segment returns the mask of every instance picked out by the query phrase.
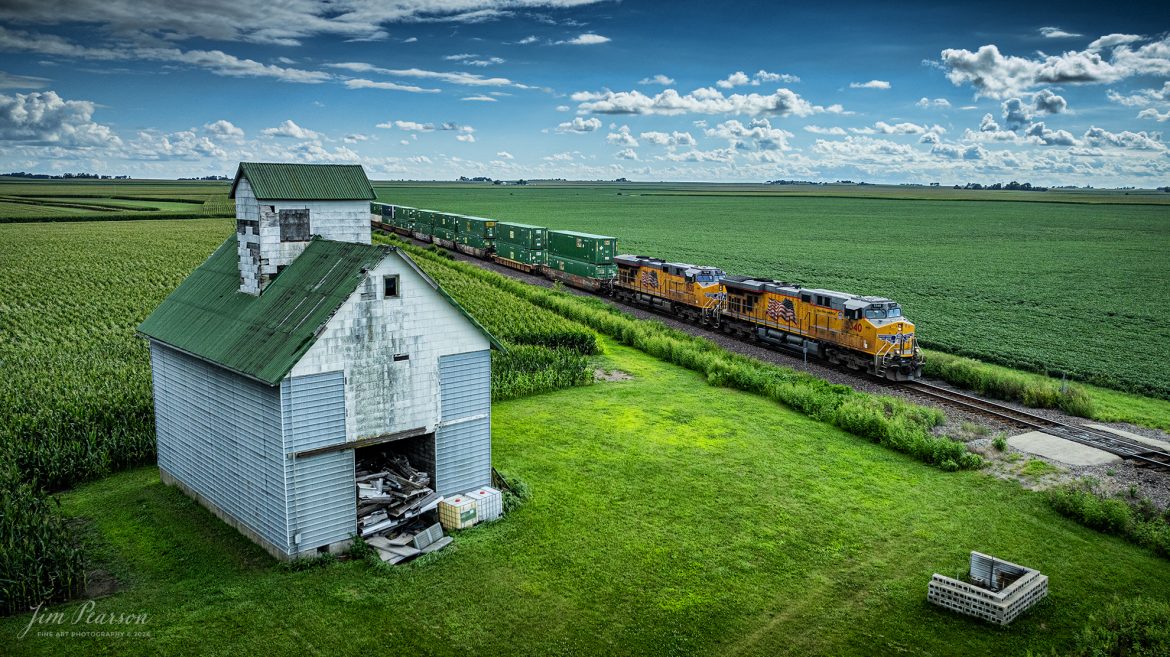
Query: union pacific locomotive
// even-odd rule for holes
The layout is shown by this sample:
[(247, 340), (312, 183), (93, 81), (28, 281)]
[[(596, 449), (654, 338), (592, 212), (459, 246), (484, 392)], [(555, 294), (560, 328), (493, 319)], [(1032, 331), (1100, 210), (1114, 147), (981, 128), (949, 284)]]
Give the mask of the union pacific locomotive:
[(372, 227), (430, 242), (531, 273), (537, 273), (589, 291), (612, 296), (746, 339), (798, 352), (895, 381), (920, 378), (924, 359), (917, 345), (914, 325), (903, 317), (898, 303), (884, 297), (862, 296), (768, 279), (728, 275), (720, 268), (669, 262), (644, 255), (616, 255), (617, 238), (564, 231), (385, 204), (371, 203)]
[(914, 325), (902, 317), (900, 305), (887, 298), (856, 295), (767, 279), (727, 275), (719, 268), (668, 262), (647, 256), (622, 255), (615, 258), (618, 270), (612, 293), (621, 300), (654, 307), (694, 322), (710, 325), (737, 336), (799, 351), (842, 365), (893, 380), (910, 380), (920, 377), (924, 360), (916, 344)]

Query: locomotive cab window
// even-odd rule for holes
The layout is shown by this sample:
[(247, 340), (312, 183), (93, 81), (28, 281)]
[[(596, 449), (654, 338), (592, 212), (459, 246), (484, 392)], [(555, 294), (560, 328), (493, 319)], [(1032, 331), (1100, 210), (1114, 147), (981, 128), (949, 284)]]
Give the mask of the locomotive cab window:
[(872, 306), (865, 310), (865, 317), (869, 319), (887, 319), (887, 311), (884, 306)]
[(902, 313), (900, 307), (896, 305), (893, 305), (889, 307), (888, 316), (890, 318), (896, 318), (901, 317)]

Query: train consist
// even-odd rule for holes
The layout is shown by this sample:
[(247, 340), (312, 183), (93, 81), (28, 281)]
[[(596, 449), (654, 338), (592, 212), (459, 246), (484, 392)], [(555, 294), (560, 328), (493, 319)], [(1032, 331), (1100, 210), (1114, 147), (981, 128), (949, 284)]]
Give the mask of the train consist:
[(371, 203), (372, 226), (435, 244), (526, 272), (538, 274), (583, 289), (647, 307), (743, 338), (798, 352), (898, 382), (921, 377), (923, 362), (912, 323), (903, 317), (898, 303), (885, 297), (861, 296), (767, 279), (729, 275), (719, 268), (670, 262), (646, 256), (617, 254), (615, 237), (588, 234), (381, 203)]

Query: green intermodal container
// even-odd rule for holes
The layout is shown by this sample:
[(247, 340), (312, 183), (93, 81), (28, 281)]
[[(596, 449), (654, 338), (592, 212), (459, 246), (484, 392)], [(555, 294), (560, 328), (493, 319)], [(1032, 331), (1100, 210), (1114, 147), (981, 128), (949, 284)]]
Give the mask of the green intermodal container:
[(455, 241), (460, 244), (478, 249), (486, 250), (491, 249), (494, 245), (494, 239), (486, 239), (476, 235), (465, 233), (457, 233)]
[[(497, 221), (484, 218), (464, 216), (456, 216), (458, 223), (458, 234), (475, 236), (482, 240), (494, 240), (496, 236), (496, 229)], [(481, 246), (477, 248), (485, 248)]]
[(396, 211), (395, 225), (406, 230), (412, 230), (415, 220), (417, 214), (417, 210), (413, 208), (403, 207), (399, 207)]
[(437, 232), (440, 229), (449, 230), (453, 236), (456, 232), (457, 233), (459, 221), (457, 216), (445, 213), (435, 213), (433, 224)]
[(406, 228), (409, 221), (410, 209), (402, 206), (395, 206), (393, 216), (390, 224), (399, 228)]
[(547, 250), (550, 256), (555, 255), (565, 258), (598, 265), (611, 264), (616, 253), (617, 238), (570, 231), (549, 230), (548, 235), (548, 246)]
[(541, 265), (545, 264), (545, 251), (542, 249), (530, 249), (522, 246), (502, 241), (499, 237), (495, 241), (495, 252), (498, 257), (529, 265)]
[(426, 210), (416, 210), (408, 227), (411, 232), (420, 235), (431, 235), (433, 229), (432, 225), (433, 217), (433, 212)]
[(539, 226), (510, 222), (499, 222), (496, 227), (496, 242), (503, 242), (534, 250), (543, 250), (547, 244), (547, 228)]
[(617, 266), (613, 264), (596, 264), (556, 255), (550, 252), (547, 256), (547, 266), (552, 269), (586, 278), (597, 279), (611, 279), (617, 275)]
[(435, 238), (454, 242), (456, 238), (456, 230), (436, 225), (433, 229), (432, 236)]

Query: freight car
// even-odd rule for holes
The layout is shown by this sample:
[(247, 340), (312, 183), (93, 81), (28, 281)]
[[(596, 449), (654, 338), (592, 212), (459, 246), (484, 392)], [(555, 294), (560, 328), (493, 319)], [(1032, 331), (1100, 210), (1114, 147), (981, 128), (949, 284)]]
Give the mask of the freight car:
[[(761, 278), (730, 276), (718, 267), (675, 263), (642, 255), (616, 255), (617, 238), (453, 215), (376, 203), (371, 205), (374, 227), (445, 245), (452, 243), (461, 252), (557, 280), (582, 289), (616, 297), (626, 303), (637, 304), (745, 339), (792, 351), (891, 380), (913, 380), (921, 377), (923, 362), (913, 324), (902, 316), (900, 305), (885, 297), (863, 296)], [(451, 219), (455, 234), (441, 233), (445, 216)], [(424, 211), (430, 219), (418, 219)]]

